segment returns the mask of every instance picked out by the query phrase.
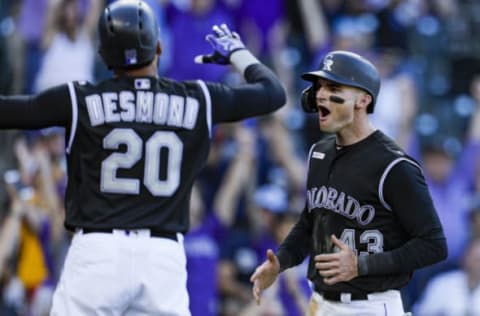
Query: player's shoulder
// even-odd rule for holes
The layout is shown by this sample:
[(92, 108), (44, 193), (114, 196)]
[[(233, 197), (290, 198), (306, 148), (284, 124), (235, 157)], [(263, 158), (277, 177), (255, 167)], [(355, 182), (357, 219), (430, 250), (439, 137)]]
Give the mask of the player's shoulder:
[(336, 136), (333, 134), (325, 134), (320, 140), (313, 144), (311, 148), (314, 149), (321, 149), (326, 150), (331, 149), (335, 147), (336, 140)]
[(378, 130), (372, 135), (375, 141), (373, 142), (375, 147), (376, 147), (375, 151), (375, 155), (383, 159), (390, 160), (395, 160), (401, 158), (409, 159), (410, 160), (415, 160), (409, 156), (395, 141), (380, 131)]
[(67, 85), (71, 94), (74, 90), (77, 93), (84, 94), (88, 94), (99, 89), (96, 87), (102, 82), (93, 83), (89, 81), (80, 80), (82, 81), (80, 81), (72, 81), (67, 83)]
[(334, 150), (335, 146), (336, 139), (334, 134), (325, 134), (320, 140), (311, 145), (311, 146), (308, 153), (308, 156), (309, 160), (312, 156), (318, 155), (323, 156), (328, 152)]
[[(335, 147), (335, 136), (330, 134), (326, 134), (318, 141), (312, 144), (308, 152), (308, 156), (307, 157), (308, 161), (313, 161), (310, 159), (318, 159), (322, 160), (326, 156), (330, 156)], [(333, 158), (333, 153), (332, 156)]]
[(408, 154), (392, 139), (380, 131), (377, 131), (374, 136), (376, 141), (378, 148), (375, 155), (372, 155), (372, 159), (377, 159), (383, 161), (383, 164), (379, 163), (379, 161), (375, 162), (380, 165), (384, 165), (387, 169), (389, 169), (395, 166), (401, 166), (402, 169), (409, 169), (413, 168), (421, 170), (421, 167), (419, 162)]
[(74, 87), (79, 88), (91, 88), (105, 81), (101, 81), (95, 84), (89, 81), (81, 80), (79, 81), (73, 81), (67, 84), (72, 84)]
[(203, 81), (199, 80), (188, 80), (180, 81), (176, 80), (166, 77), (161, 77), (163, 78), (159, 78), (159, 84), (160, 86), (165, 88), (165, 87), (174, 91), (188, 93), (197, 93), (201, 92), (202, 86), (203, 85), (204, 85)]
[(391, 156), (396, 158), (401, 157), (406, 155), (405, 151), (391, 138), (386, 135), (382, 132), (382, 131), (379, 130), (375, 131), (373, 135), (372, 135), (375, 141), (376, 146), (387, 155)]
[(170, 94), (176, 94), (183, 95), (197, 93), (201, 92), (201, 84), (197, 81), (179, 81), (164, 77), (157, 78), (151, 77), (124, 77), (112, 78), (108, 78), (94, 83), (86, 81), (76, 81), (72, 82), (73, 86), (78, 90), (91, 91), (104, 91), (127, 90), (145, 90), (164, 91)]

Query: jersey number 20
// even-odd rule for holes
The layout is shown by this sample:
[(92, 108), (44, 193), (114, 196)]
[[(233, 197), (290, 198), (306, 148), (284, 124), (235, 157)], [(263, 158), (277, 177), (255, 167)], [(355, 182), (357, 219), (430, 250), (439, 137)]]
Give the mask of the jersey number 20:
[[(183, 149), (183, 143), (174, 132), (166, 131), (156, 131), (145, 143), (145, 154), (143, 141), (134, 130), (129, 129), (115, 128), (103, 140), (103, 148), (108, 149), (117, 150), (121, 144), (126, 146), (126, 152), (115, 152), (110, 155), (102, 162), (100, 186), (102, 192), (124, 194), (140, 194), (140, 179), (121, 177), (117, 177), (117, 170), (131, 168), (145, 156), (145, 163), (143, 179), (143, 183), (153, 196), (170, 196), (175, 192), (179, 185), (180, 181), (180, 171)], [(159, 179), (159, 173), (161, 153), (161, 148), (166, 148), (168, 153), (167, 172), (165, 179)]]

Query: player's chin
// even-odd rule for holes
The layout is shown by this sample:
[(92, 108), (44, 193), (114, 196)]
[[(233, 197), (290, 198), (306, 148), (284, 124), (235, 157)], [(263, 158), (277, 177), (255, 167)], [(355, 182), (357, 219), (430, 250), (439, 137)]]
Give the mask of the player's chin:
[(333, 124), (327, 120), (324, 120), (319, 122), (319, 126), (321, 131), (327, 133), (335, 133), (338, 131), (338, 127), (334, 124)]
[(337, 133), (351, 125), (353, 121), (353, 116), (342, 116), (334, 115), (330, 114), (330, 115), (322, 117), (319, 119), (319, 123), (320, 129), (322, 132), (329, 133)]

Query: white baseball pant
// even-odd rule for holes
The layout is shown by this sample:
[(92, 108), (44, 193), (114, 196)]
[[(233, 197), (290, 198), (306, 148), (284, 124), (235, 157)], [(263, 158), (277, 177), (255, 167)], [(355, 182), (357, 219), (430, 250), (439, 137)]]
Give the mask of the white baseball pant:
[(390, 290), (388, 291), (368, 294), (368, 300), (356, 300), (340, 302), (327, 300), (324, 299), (321, 294), (314, 292), (311, 297), (308, 315), (311, 316), (391, 316), (405, 316), (400, 292), (396, 290)]
[(55, 291), (50, 316), (80, 316), (84, 315), (113, 316), (145, 316), (150, 315), (167, 316), (190, 316), (188, 295), (186, 287), (187, 276), (186, 267), (186, 260), (182, 234), (177, 234), (178, 241), (165, 238), (151, 237), (149, 230), (115, 230), (111, 233), (91, 233), (85, 234), (80, 230), (75, 233), (67, 255), (59, 282)]

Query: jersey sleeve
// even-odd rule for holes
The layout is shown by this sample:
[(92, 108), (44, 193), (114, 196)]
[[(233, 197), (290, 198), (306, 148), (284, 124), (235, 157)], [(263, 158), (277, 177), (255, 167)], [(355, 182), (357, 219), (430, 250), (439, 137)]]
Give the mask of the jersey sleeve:
[(68, 86), (65, 84), (46, 90), (38, 95), (30, 96), (0, 96), (0, 129), (33, 129), (44, 128), (54, 126), (69, 127), (72, 117), (72, 108)]
[(247, 83), (234, 87), (230, 87), (224, 84), (208, 82), (207, 84), (210, 101), (212, 108), (212, 122), (215, 123), (237, 121), (251, 117), (270, 113), (278, 109), (286, 103), (286, 94), (284, 89), (278, 78), (269, 68), (262, 64), (252, 64), (246, 69), (244, 75)]
[(447, 255), (446, 239), (439, 218), (437, 214), (426, 183), (420, 167), (410, 160), (406, 159), (401, 159), (387, 172), (382, 189), (384, 202), (395, 214), (402, 228), (406, 231), (410, 238), (404, 245), (394, 250), (367, 256), (359, 257), (359, 275), (383, 275), (410, 272), (416, 269), (430, 265), (445, 259)]
[[(279, 247), (276, 254), (279, 260), (281, 271), (283, 271), (289, 268), (297, 265), (303, 262), (304, 259), (308, 256), (310, 251), (312, 248), (312, 243), (313, 221), (306, 201), (306, 203), (299, 219), (285, 239)], [(310, 160), (315, 144), (311, 146), (308, 155), (308, 165), (310, 165)]]
[(303, 261), (308, 255), (311, 248), (312, 224), (307, 206), (306, 205), (299, 219), (285, 239), (279, 247), (276, 254), (279, 260), (281, 272), (289, 268), (297, 265), (303, 262)]

